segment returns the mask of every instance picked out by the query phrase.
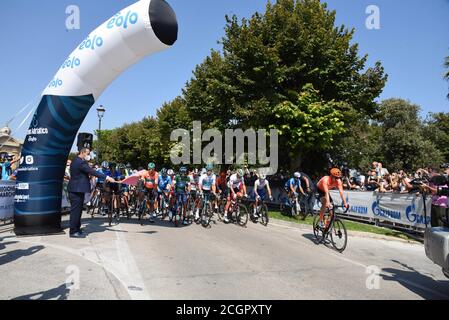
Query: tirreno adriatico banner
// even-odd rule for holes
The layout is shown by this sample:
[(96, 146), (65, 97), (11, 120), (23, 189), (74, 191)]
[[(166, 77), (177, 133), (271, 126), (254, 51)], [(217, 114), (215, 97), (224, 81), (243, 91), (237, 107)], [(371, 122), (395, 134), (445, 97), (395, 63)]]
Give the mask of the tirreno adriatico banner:
[(18, 182), (23, 187), (16, 189), (15, 204), (15, 233), (19, 235), (44, 234), (61, 231), (61, 211), (62, 189), (65, 163), (77, 133), (89, 110), (108, 85), (126, 69), (148, 55), (169, 48), (177, 41), (178, 29), (176, 15), (165, 0), (142, 0), (121, 11), (105, 22), (88, 36), (63, 63), (56, 75), (44, 90), (41, 101), (31, 123), (22, 151), (22, 158), (18, 175)]

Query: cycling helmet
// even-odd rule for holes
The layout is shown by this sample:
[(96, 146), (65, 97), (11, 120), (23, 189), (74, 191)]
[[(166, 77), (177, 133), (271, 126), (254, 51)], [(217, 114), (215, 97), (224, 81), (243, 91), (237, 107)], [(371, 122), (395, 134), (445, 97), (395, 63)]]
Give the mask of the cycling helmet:
[(165, 168), (163, 168), (160, 173), (161, 173), (161, 175), (165, 177), (167, 174), (167, 169)]
[(206, 174), (208, 170), (207, 171), (204, 167), (201, 171), (201, 175), (202, 175)]
[(150, 170), (154, 170), (156, 166), (154, 166), (156, 165), (152, 162), (148, 164), (148, 169)]
[(106, 169), (109, 168), (109, 163), (107, 161), (103, 161), (101, 165), (103, 169), (104, 168)]
[(335, 177), (336, 178), (340, 178), (342, 177), (342, 173), (341, 173), (340, 169), (336, 168), (332, 168), (330, 171), (331, 176)]
[(260, 174), (259, 177), (260, 180), (265, 180), (266, 179), (266, 175), (264, 174)]
[(127, 169), (131, 169), (132, 167), (133, 166), (129, 163), (127, 163), (126, 166)]
[(209, 171), (213, 171), (214, 167), (212, 164), (208, 164), (206, 167), (206, 170)]
[(238, 169), (236, 173), (237, 173), (238, 176), (243, 177), (244, 175), (244, 171), (242, 169)]
[(298, 179), (301, 178), (301, 174), (299, 172), (295, 172), (294, 174), (294, 178)]
[(171, 169), (169, 169), (167, 173), (167, 174), (171, 176), (174, 175), (174, 171)]
[(180, 170), (181, 175), (182, 174), (186, 174), (188, 170), (187, 169), (186, 167), (181, 167)]

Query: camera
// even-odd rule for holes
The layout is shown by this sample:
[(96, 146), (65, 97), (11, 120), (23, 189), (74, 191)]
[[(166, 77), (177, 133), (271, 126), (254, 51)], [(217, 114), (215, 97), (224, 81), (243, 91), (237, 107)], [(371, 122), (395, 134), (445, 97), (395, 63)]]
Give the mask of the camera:
[(440, 165), (440, 168), (443, 169), (448, 169), (449, 167), (449, 163), (445, 163), (445, 164)]
[(449, 196), (449, 188), (447, 187), (438, 187), (437, 190), (437, 195), (440, 196)]

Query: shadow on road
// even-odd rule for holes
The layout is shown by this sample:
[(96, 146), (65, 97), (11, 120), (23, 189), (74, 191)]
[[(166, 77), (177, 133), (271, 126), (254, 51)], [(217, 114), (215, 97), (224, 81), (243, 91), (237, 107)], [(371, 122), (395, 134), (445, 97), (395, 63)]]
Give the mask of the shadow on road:
[(314, 235), (315, 234), (303, 234), (302, 236), (307, 239), (314, 243), (314, 244), (318, 244)]
[(45, 291), (35, 293), (21, 296), (11, 299), (14, 300), (49, 300), (53, 299), (60, 300), (67, 300), (68, 294), (69, 296), (70, 291), (67, 287), (66, 284), (60, 285), (62, 286)]
[(391, 260), (391, 261), (400, 265), (404, 269), (386, 268), (381, 270), (392, 275), (391, 276), (382, 274), (382, 278), (387, 281), (394, 281), (401, 284), (401, 285), (425, 299), (432, 300), (440, 300), (449, 298), (449, 281), (442, 281), (433, 279), (430, 275), (426, 275), (421, 273), (412, 267), (396, 260)]
[[(4, 253), (0, 253), (0, 266), (14, 261), (19, 259), (23, 257), (29, 256), (38, 252), (44, 249), (45, 247), (41, 245), (39, 246), (35, 246), (25, 249), (19, 249), (11, 251)], [(14, 242), (10, 242), (8, 243), (3, 243), (6, 244), (11, 244)]]

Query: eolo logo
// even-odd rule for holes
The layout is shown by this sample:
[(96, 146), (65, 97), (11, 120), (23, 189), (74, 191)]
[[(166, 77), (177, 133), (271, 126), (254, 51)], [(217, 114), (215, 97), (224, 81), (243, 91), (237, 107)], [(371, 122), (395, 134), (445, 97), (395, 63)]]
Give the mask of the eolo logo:
[(63, 81), (57, 78), (54, 79), (49, 83), (48, 88), (57, 88), (63, 85)]
[(76, 67), (80, 66), (81, 62), (80, 59), (79, 59), (75, 57), (71, 57), (68, 59), (62, 64), (61, 69), (70, 68), (72, 69)]
[(127, 30), (129, 24), (133, 25), (137, 23), (138, 19), (138, 14), (135, 12), (128, 11), (126, 15), (124, 17), (119, 11), (108, 23), (106, 28), (111, 29), (115, 27), (122, 27)]
[(104, 42), (102, 37), (95, 35), (94, 35), (91, 40), (90, 36), (89, 36), (83, 41), (79, 47), (79, 50), (88, 49), (94, 50), (98, 47), (100, 47), (102, 46)]

